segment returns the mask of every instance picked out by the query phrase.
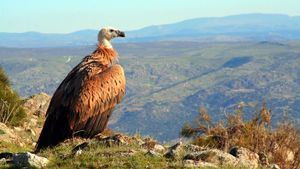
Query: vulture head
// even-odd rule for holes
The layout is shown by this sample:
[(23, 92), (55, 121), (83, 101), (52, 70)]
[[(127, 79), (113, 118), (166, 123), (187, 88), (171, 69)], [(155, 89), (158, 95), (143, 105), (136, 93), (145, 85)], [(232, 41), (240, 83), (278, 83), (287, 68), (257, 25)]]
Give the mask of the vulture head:
[(118, 37), (125, 37), (125, 33), (124, 32), (114, 28), (110, 27), (105, 27), (103, 28), (99, 31), (98, 36), (99, 45), (102, 45), (108, 48), (112, 48), (110, 41), (112, 39)]

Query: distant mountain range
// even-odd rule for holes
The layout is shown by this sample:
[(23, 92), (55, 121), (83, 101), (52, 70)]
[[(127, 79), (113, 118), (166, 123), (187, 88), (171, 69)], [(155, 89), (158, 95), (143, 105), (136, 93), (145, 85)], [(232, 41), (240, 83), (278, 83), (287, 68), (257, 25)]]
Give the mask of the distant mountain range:
[[(185, 20), (181, 22), (170, 24), (149, 26), (144, 28), (127, 32), (127, 38), (116, 42), (144, 42), (167, 41), (213, 41), (211, 42), (220, 41), (250, 41), (254, 40), (261, 41), (280, 41), (298, 39), (300, 38), (300, 16), (292, 16), (276, 14), (244, 14), (242, 15), (238, 15), (223, 17), (197, 18), (195, 19)], [(30, 32), (20, 33), (0, 33), (0, 46), (7, 47), (34, 48), (39, 47), (77, 46), (88, 45), (92, 45), (96, 43), (96, 37), (99, 30), (83, 30), (67, 34), (49, 33)]]

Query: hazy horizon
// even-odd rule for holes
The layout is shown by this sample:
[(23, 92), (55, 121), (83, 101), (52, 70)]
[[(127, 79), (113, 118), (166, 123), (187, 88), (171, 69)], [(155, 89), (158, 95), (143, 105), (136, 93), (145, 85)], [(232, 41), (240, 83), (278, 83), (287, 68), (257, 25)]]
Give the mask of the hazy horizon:
[[(248, 15), (262, 14), (263, 15), (280, 15), (292, 17), (300, 17), (300, 15), (291, 15), (280, 13), (243, 13), (239, 14), (229, 15), (223, 16), (207, 17), (203, 17), (187, 18), (183, 20), (180, 20), (172, 22), (159, 24), (145, 25), (141, 27), (134, 29), (130, 29), (125, 31), (132, 31), (142, 29), (150, 26), (165, 25), (177, 23), (188, 20), (198, 19), (203, 18), (216, 18), (229, 17), (233, 16)], [(95, 28), (83, 28), (81, 29), (76, 30), (69, 32), (47, 32), (35, 31), (31, 31), (15, 32), (8, 32), (0, 31), (0, 33), (26, 33), (33, 32), (37, 33), (54, 34), (66, 34), (71, 33), (88, 30), (98, 30)], [(108, 25), (106, 26), (110, 26), (112, 25)]]
[(68, 0), (60, 1), (56, 0), (48, 1), (43, 1), (29, 0), (25, 1), (11, 0), (5, 0), (0, 2), (0, 19), (4, 24), (0, 24), (0, 32), (20, 33), (25, 32), (58, 33), (69, 33), (87, 29), (96, 29), (108, 25), (119, 28), (126, 31), (139, 29), (147, 26), (173, 23), (195, 18), (214, 17), (220, 17), (236, 15), (256, 13), (269, 14), (280, 14), (292, 16), (300, 16), (300, 11), (297, 6), (300, 6), (300, 2), (296, 0), (288, 0), (284, 2), (276, 0), (271, 2), (266, 0), (263, 1), (259, 0), (229, 1), (222, 1), (214, 0), (208, 1), (188, 0), (190, 1), (170, 0), (163, 1), (155, 0), (150, 2), (130, 1), (105, 1), (101, 2), (96, 0), (86, 2), (82, 1), (72, 1)]

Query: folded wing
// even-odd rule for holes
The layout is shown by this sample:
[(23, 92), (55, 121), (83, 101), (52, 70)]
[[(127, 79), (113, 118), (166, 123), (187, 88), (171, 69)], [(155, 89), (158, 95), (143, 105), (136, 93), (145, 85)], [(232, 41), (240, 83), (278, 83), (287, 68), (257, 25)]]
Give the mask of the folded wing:
[(126, 84), (124, 72), (120, 65), (116, 64), (104, 70), (104, 71), (98, 67), (84, 68), (76, 67), (71, 71), (58, 88), (53, 96), (47, 111), (47, 117), (41, 134), (37, 144), (37, 150), (46, 147), (55, 145), (64, 140), (73, 136), (91, 137), (103, 131), (106, 126), (111, 113), (115, 107), (121, 100), (125, 94), (125, 84)]

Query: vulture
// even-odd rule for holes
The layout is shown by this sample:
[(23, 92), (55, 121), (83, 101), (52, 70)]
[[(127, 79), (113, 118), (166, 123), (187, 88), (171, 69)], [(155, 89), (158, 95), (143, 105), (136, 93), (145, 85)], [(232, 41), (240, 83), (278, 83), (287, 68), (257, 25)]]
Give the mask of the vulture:
[(96, 50), (91, 54), (83, 58), (81, 62), (71, 70), (64, 80), (61, 83), (54, 93), (47, 110), (45, 122), (36, 146), (36, 151), (48, 147), (52, 147), (69, 138), (76, 137), (90, 138), (102, 132), (106, 127), (110, 116), (116, 105), (120, 103), (125, 94), (125, 84), (126, 82), (123, 68), (118, 64), (117, 53), (113, 48), (110, 42), (111, 39), (118, 37), (125, 37), (125, 33), (117, 29), (106, 27), (99, 31), (98, 36), (98, 45)]

